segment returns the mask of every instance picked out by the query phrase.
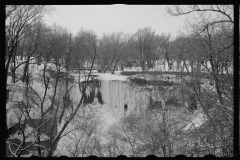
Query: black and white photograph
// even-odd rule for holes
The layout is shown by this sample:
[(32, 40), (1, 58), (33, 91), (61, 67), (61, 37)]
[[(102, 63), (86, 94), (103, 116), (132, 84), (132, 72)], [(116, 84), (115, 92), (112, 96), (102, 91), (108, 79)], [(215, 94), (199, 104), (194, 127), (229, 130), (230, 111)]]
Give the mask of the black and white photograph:
[(6, 112), (6, 134), (5, 141), (6, 157), (114, 157), (146, 157), (150, 155), (157, 157), (174, 157), (181, 155), (188, 157), (204, 157), (209, 154), (218, 157), (234, 157), (234, 77), (233, 73), (234, 55), (234, 5), (134, 5), (122, 4), (100, 5), (5, 5), (5, 54)]

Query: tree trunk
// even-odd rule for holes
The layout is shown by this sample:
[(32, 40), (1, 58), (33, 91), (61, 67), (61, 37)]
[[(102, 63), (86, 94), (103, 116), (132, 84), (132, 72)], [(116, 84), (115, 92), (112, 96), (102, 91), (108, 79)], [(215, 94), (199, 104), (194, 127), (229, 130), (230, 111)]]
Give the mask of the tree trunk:
[(214, 77), (215, 85), (218, 97), (220, 104), (223, 104), (223, 99), (221, 91), (220, 92), (219, 79), (216, 77)]
[(15, 85), (15, 78), (16, 78), (15, 74), (16, 60), (16, 51), (13, 56), (13, 65), (14, 65), (12, 69), (12, 74), (13, 82)]
[[(40, 131), (38, 129), (38, 139), (37, 137), (38, 145), (41, 145), (40, 144)], [(38, 155), (41, 156), (41, 150), (40, 146), (38, 146)]]
[(23, 73), (22, 81), (25, 82), (26, 81), (26, 77), (29, 64), (30, 57), (28, 57), (26, 62), (25, 65)]
[(189, 62), (191, 63), (191, 72), (193, 75), (193, 61)]
[(142, 71), (146, 70), (145, 69), (145, 65), (143, 59), (141, 62)]
[(219, 80), (217, 76), (218, 76), (218, 72), (216, 70), (213, 60), (212, 56), (210, 56), (209, 62), (210, 62), (212, 70), (212, 74), (214, 78), (215, 86), (219, 101), (220, 104), (223, 104), (223, 100), (221, 91), (220, 90)]
[(20, 59), (23, 60), (23, 51), (21, 51), (20, 55)]
[(117, 64), (118, 63), (120, 59), (118, 59), (114, 66), (114, 68), (112, 72), (113, 75), (116, 68)]
[(122, 62), (121, 64), (121, 69), (123, 73), (124, 68)]
[(152, 68), (151, 67), (151, 60), (149, 58), (148, 63), (148, 69)]
[[(59, 124), (61, 124), (62, 119), (64, 115), (65, 110), (66, 106), (64, 101), (63, 109), (61, 114), (59, 118)], [(64, 97), (63, 99), (65, 99)]]

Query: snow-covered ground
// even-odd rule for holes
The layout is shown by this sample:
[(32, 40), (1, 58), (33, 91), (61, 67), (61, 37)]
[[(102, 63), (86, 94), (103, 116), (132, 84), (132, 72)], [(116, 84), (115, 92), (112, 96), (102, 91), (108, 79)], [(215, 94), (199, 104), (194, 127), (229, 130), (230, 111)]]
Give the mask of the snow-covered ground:
[[(19, 116), (16, 115), (21, 113), (19, 109), (17, 109), (17, 107), (19, 102), (25, 101), (24, 94), (26, 86), (26, 85), (23, 81), (22, 83), (21, 77), (18, 77), (15, 84), (13, 84), (11, 75), (7, 77), (7, 88), (10, 89), (9, 96), (9, 100), (6, 106), (8, 112), (7, 115), (7, 121), (10, 127), (14, 122), (18, 122)], [(28, 91), (30, 91), (35, 90), (33, 91), (39, 95), (37, 97), (35, 93), (32, 95), (37, 103), (40, 101), (39, 97), (43, 97), (45, 89), (43, 82), (43, 72), (44, 64), (39, 65), (35, 64), (29, 64), (29, 72), (31, 77), (30, 82), (29, 82), (32, 89)], [(44, 108), (45, 111), (47, 106), (48, 107), (49, 107), (51, 103), (51, 98), (50, 98), (53, 94), (53, 90), (54, 88), (51, 83), (50, 83), (47, 91), (45, 100), (43, 104)], [(31, 118), (36, 118), (40, 117), (40, 107), (37, 107), (36, 104), (32, 104), (33, 108), (31, 109), (29, 114), (33, 117)], [(22, 65), (16, 69), (16, 74), (22, 75), (25, 65)], [(47, 67), (49, 69), (57, 69), (55, 68), (53, 63), (49, 63)], [(58, 94), (56, 97), (56, 99), (60, 98)], [(23, 62), (20, 59), (19, 62)], [(58, 93), (62, 93), (63, 92), (58, 92)], [(24, 117), (21, 119), (24, 120)]]
[(112, 81), (113, 80), (124, 81), (128, 81), (128, 76), (121, 75), (117, 74), (105, 73), (98, 73), (95, 75), (99, 75), (98, 79), (101, 80), (107, 80)]
[[(95, 137), (95, 138), (99, 139), (101, 144), (105, 144), (109, 142), (109, 136), (108, 132), (110, 128), (113, 124), (117, 123), (118, 120), (114, 117), (111, 111), (110, 107), (98, 103), (94, 105), (92, 104), (87, 105), (84, 109), (83, 109), (79, 110), (79, 111), (79, 115), (83, 115), (84, 114), (80, 112), (84, 112), (85, 117), (89, 117), (86, 115), (94, 115), (90, 119), (90, 124), (88, 121), (75, 118), (74, 119), (67, 127), (63, 134), (67, 134), (61, 138), (58, 144), (55, 154), (59, 155), (58, 156), (62, 155), (66, 155), (71, 156), (69, 150), (73, 150), (76, 149), (77, 141), (82, 140), (81, 141), (78, 146), (79, 147), (81, 148), (86, 139), (91, 139)], [(88, 130), (92, 126), (94, 130), (90, 136), (86, 130), (82, 129), (85, 127), (79, 127), (80, 124), (80, 126), (84, 126), (88, 125), (89, 123)], [(58, 128), (58, 132), (60, 131), (66, 119), (69, 115), (67, 113), (61, 124), (59, 124)], [(85, 139), (79, 139), (82, 137), (85, 137)], [(85, 122), (82, 121), (87, 121)]]
[(134, 71), (135, 72), (136, 71), (140, 71), (141, 72), (142, 71), (142, 67), (125, 67), (123, 71), (131, 72)]
[(196, 128), (200, 127), (207, 119), (207, 117), (204, 113), (202, 109), (199, 109), (195, 111), (194, 114), (193, 114), (189, 117), (190, 119), (189, 121), (183, 129), (184, 132), (190, 131), (195, 129)]
[(93, 105), (89, 105), (89, 109), (90, 109), (94, 112), (97, 119), (101, 122), (98, 127), (98, 129), (102, 136), (101, 135), (101, 140), (102, 144), (106, 144), (108, 141), (107, 136), (108, 138), (108, 133), (109, 129), (113, 124), (117, 123), (119, 119), (113, 115), (112, 111), (109, 106), (108, 106), (104, 104), (102, 105), (98, 103), (99, 104)]
[[(116, 116), (116, 114), (122, 114), (126, 103), (129, 111), (135, 111), (134, 107), (131, 108), (134, 100), (138, 107), (139, 106), (144, 107), (146, 102), (142, 102), (139, 100), (145, 101), (146, 93), (142, 91), (138, 90), (133, 86), (125, 87), (129, 84), (124, 83), (129, 81), (129, 77), (134, 78), (142, 78), (148, 80), (157, 80), (178, 81), (179, 79), (176, 75), (166, 74), (154, 76), (149, 74), (129, 76), (120, 75), (118, 71), (115, 71), (116, 74), (106, 73), (94, 73), (100, 81), (104, 82), (103, 84), (106, 88), (101, 91), (106, 92), (110, 92), (102, 97), (108, 102), (102, 105), (96, 101), (92, 104), (87, 105), (84, 109), (80, 109), (78, 112), (79, 115), (83, 115), (83, 111), (86, 114), (93, 111), (94, 115), (93, 120), (97, 122), (97, 126), (95, 135), (98, 135), (102, 144), (106, 144), (109, 140), (109, 135), (108, 131), (110, 130), (111, 126), (116, 125), (120, 120), (123, 116)], [(63, 155), (68, 155), (68, 148), (76, 146), (76, 141), (81, 137), (82, 133), (76, 126), (77, 122), (82, 123), (81, 120), (76, 118), (69, 125), (64, 133), (66, 133), (71, 130), (74, 130), (67, 135), (61, 138), (58, 144), (57, 149), (57, 153)], [(42, 98), (44, 93), (44, 85), (42, 82), (42, 75), (44, 64), (39, 65), (31, 64), (30, 67), (30, 73), (32, 73), (34, 81), (32, 87)], [(11, 88), (12, 92), (10, 96), (11, 101), (23, 101), (22, 92), (19, 93), (19, 88), (24, 88), (25, 84), (20, 80), (14, 85), (11, 84), (11, 78), (9, 75), (8, 80), (8, 88)], [(194, 124), (195, 128), (199, 126), (205, 121), (204, 113), (196, 112), (192, 118), (192, 122), (188, 123), (183, 130), (185, 131), (192, 129)], [(78, 83), (74, 83), (72, 88), (69, 93), (72, 101), (75, 107), (76, 107), (80, 100), (81, 96), (79, 89)], [(17, 121), (16, 117), (13, 116), (20, 114), (14, 109), (10, 109), (14, 104), (13, 102), (9, 102), (7, 105), (8, 116), (7, 114), (8, 122), (12, 122), (12, 120)], [(63, 119), (62, 123), (58, 125), (58, 131), (59, 131), (69, 115), (67, 111)], [(51, 96), (53, 92), (53, 87), (49, 87), (47, 98)], [(64, 89), (59, 88), (60, 93), (57, 98), (60, 99), (62, 98)], [(35, 110), (30, 115), (35, 116), (40, 115), (39, 110)], [(49, 107), (50, 99), (47, 99), (43, 106)], [(24, 65), (17, 70), (18, 74), (22, 74)], [(74, 76), (76, 81), (79, 76), (75, 73), (71, 73), (70, 75)], [(54, 65), (52, 63), (47, 67), (50, 68), (55, 69)], [(122, 109), (113, 110), (116, 106)], [(82, 76), (81, 81), (85, 80), (84, 76)], [(106, 96), (108, 96), (108, 100), (106, 100)], [(207, 82), (207, 79), (202, 81)], [(206, 85), (206, 88), (211, 86)]]
[[(100, 80), (115, 80), (124, 81), (128, 81), (127, 76), (120, 75), (121, 71), (115, 71), (115, 74), (107, 73), (93, 73), (90, 75), (94, 75), (98, 76), (97, 78)], [(78, 83), (79, 81), (79, 74), (75, 73), (70, 73), (70, 75), (74, 77), (76, 83)], [(88, 74), (84, 74), (86, 75), (81, 75), (80, 78), (80, 82), (82, 82), (87, 80)], [(92, 78), (92, 76), (90, 76), (90, 79), (89, 80), (93, 79)]]

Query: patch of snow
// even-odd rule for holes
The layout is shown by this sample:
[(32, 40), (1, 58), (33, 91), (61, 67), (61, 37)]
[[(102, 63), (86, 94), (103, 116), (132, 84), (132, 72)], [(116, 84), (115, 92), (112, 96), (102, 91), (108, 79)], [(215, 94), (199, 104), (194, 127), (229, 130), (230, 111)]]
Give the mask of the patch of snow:
[(101, 115), (102, 123), (102, 129), (104, 132), (108, 132), (107, 131), (111, 125), (112, 125), (117, 122), (116, 121), (116, 120), (113, 114), (112, 113), (112, 112), (109, 106), (103, 105), (100, 107), (99, 114)]
[(109, 127), (115, 123), (116, 123), (117, 120), (116, 119), (112, 113), (111, 108), (108, 106), (104, 104), (102, 105), (99, 103), (92, 103), (94, 104), (89, 104), (86, 108), (85, 112), (93, 112), (94, 114), (94, 116), (100, 123), (98, 130), (103, 133), (106, 133), (108, 131)]
[(126, 67), (125, 66), (124, 71), (130, 72), (134, 72), (138, 71), (141, 72), (142, 71), (142, 67)]
[(118, 74), (119, 74), (123, 71), (116, 71), (113, 73)]
[(8, 76), (7, 79), (7, 84), (11, 84), (12, 78), (12, 76)]
[(201, 126), (207, 119), (206, 115), (204, 114), (202, 110), (196, 110), (192, 116), (191, 120), (190, 121), (183, 129), (184, 132), (191, 130), (192, 130)]
[[(201, 85), (202, 88), (206, 90), (212, 91), (216, 93), (215, 82), (214, 81), (210, 82), (210, 80), (208, 79), (201, 79), (202, 84)], [(213, 84), (210, 84), (211, 82)]]
[(95, 96), (93, 103), (93, 105), (95, 105), (99, 103), (98, 97), (97, 99)]
[(105, 73), (99, 73), (95, 75), (99, 75), (98, 79), (101, 80), (115, 80), (124, 81), (128, 81), (127, 77), (128, 78), (129, 77), (122, 75), (117, 74)]
[(22, 122), (25, 118), (26, 117), (22, 116), (22, 113), (20, 109), (15, 107), (12, 107), (14, 103), (13, 102), (9, 102), (7, 105), (7, 117), (6, 115), (7, 121), (7, 127), (9, 128), (13, 126), (14, 124), (18, 123), (20, 118), (21, 118)]
[(9, 95), (9, 101), (16, 102), (20, 102), (24, 100), (22, 93), (16, 92), (11, 92)]

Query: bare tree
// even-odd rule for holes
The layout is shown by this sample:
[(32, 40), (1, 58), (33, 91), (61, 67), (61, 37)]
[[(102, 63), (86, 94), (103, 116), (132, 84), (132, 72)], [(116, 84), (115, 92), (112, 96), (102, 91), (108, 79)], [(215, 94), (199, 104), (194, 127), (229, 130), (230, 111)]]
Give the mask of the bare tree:
[(112, 74), (114, 71), (115, 70), (118, 63), (124, 55), (125, 55), (123, 51), (125, 46), (127, 42), (127, 37), (121, 32), (117, 33), (113, 33), (108, 35), (103, 35), (99, 42), (98, 48), (99, 52), (97, 60), (103, 72), (105, 72), (108, 70), (113, 70)]
[(150, 29), (152, 28), (146, 27), (142, 29), (139, 29), (134, 35), (134, 39), (135, 39), (137, 43), (136, 45), (136, 49), (137, 49), (140, 62), (141, 65), (143, 70), (144, 70), (145, 64), (146, 61), (149, 69), (151, 66), (151, 61), (153, 58), (152, 56), (155, 51), (156, 51), (157, 47), (158, 46), (154, 45), (154, 40), (155, 32)]
[(157, 35), (157, 39), (158, 47), (160, 48), (159, 51), (159, 59), (163, 59), (162, 58), (167, 60), (168, 65), (171, 66), (172, 64), (172, 57), (170, 49), (171, 48), (170, 45), (170, 41), (171, 35), (169, 34), (165, 35), (167, 34), (163, 33), (159, 36), (160, 35)]
[[(53, 153), (56, 148), (57, 145), (64, 131), (70, 122), (72, 121), (80, 107), (82, 107), (83, 101), (83, 95), (82, 95), (80, 100), (77, 106), (76, 107), (64, 123), (63, 126), (60, 131), (57, 135), (53, 142), (48, 154), (50, 156), (52, 156)], [(90, 74), (91, 76), (92, 69), (96, 58), (97, 52), (97, 45), (96, 41), (94, 41), (93, 37), (90, 37), (86, 40), (88, 40), (90, 45), (91, 45), (93, 50), (91, 50), (85, 46), (85, 42), (84, 44), (80, 43), (80, 45), (84, 47), (90, 58), (91, 62), (90, 72), (89, 73), (87, 78), (87, 82), (83, 89), (83, 93), (85, 93), (85, 91), (88, 85)]]
[[(64, 114), (64, 109), (72, 105), (71, 103), (65, 103), (65, 98), (62, 102), (62, 97), (64, 97), (68, 94), (68, 90), (72, 88), (68, 86), (68, 73), (63, 70), (68, 69), (68, 66), (71, 62), (71, 36), (62, 29), (60, 28), (56, 29), (55, 27), (55, 32), (46, 32), (40, 36), (41, 41), (40, 46), (38, 49), (39, 52), (44, 52), (41, 57), (44, 57), (44, 61), (42, 62), (43, 68), (38, 71), (40, 75), (36, 75), (36, 73), (32, 72), (32, 68), (36, 68), (36, 64), (27, 65), (26, 75), (24, 86), (24, 92), (21, 94), (24, 99), (13, 103), (22, 104), (17, 107), (21, 111), (21, 115), (26, 118), (19, 120), (19, 123), (18, 127), (19, 129), (23, 122), (32, 125), (36, 133), (35, 138), (31, 145), (26, 145), (26, 140), (29, 135), (25, 135), (26, 128), (22, 127), (22, 139), (21, 143), (16, 146), (19, 148), (11, 153), (15, 156), (21, 156), (22, 153), (27, 150), (33, 146), (37, 147), (37, 155), (42, 157), (42, 151), (41, 151), (44, 147), (42, 144), (41, 137), (43, 132), (47, 132), (50, 138), (47, 143), (48, 147), (45, 146), (44, 150), (48, 151), (47, 155), (52, 156), (52, 155), (63, 132), (74, 117), (78, 110), (82, 106), (83, 96), (80, 101), (77, 107), (72, 110), (71, 114), (68, 120), (64, 122), (63, 128), (58, 134), (56, 129), (58, 118), (62, 118), (58, 116), (60, 112)], [(92, 45), (94, 50), (90, 52), (86, 46), (86, 50), (89, 54), (90, 60), (92, 61), (90, 71), (87, 78), (88, 83), (92, 68), (96, 57), (97, 50), (96, 42), (89, 38), (90, 45)], [(88, 84), (87, 82), (83, 90), (85, 91)], [(10, 140), (5, 141), (11, 146)], [(49, 127), (45, 128), (40, 126), (46, 126), (47, 123)], [(12, 103), (7, 105), (11, 107)], [(64, 80), (65, 82), (65, 88), (64, 85)]]
[[(188, 54), (193, 63), (197, 62), (198, 69), (192, 70), (191, 78), (193, 81), (193, 88), (201, 108), (203, 109), (209, 120), (209, 127), (214, 131), (209, 134), (216, 135), (211, 140), (214, 149), (221, 149), (220, 154), (224, 156), (232, 155), (232, 149), (227, 149), (227, 146), (232, 145), (232, 134), (224, 132), (227, 127), (230, 132), (232, 131), (233, 103), (233, 85), (232, 87), (233, 77), (232, 73), (229, 73), (229, 69), (234, 67), (232, 66), (233, 54), (233, 10), (232, 6), (226, 5), (214, 5), (204, 6), (206, 5), (198, 6), (196, 5), (190, 6), (184, 8), (180, 6), (176, 6), (172, 8), (168, 8), (168, 13), (174, 16), (178, 16), (195, 12), (200, 16), (194, 22), (187, 22), (189, 34), (185, 36), (190, 40), (186, 40), (190, 45), (180, 48), (181, 52)], [(208, 74), (210, 75), (207, 79), (212, 80), (216, 92), (209, 93), (208, 89), (201, 84), (203, 80), (203, 75), (201, 70), (201, 66), (204, 67)], [(210, 147), (204, 151), (210, 151)], [(208, 137), (201, 137), (204, 139)]]
[[(15, 56), (17, 49), (17, 47), (24, 38), (29, 35), (38, 32), (37, 26), (36, 28), (35, 26), (35, 30), (30, 30), (31, 27), (38, 25), (39, 21), (40, 21), (42, 16), (47, 13), (52, 9), (47, 6), (34, 6), (30, 5), (28, 6), (20, 5), (16, 6), (8, 5), (6, 7), (6, 20), (5, 18), (6, 23), (6, 27), (5, 31), (7, 40), (6, 45), (7, 43), (6, 54), (7, 60), (5, 65), (6, 73), (6, 77), (7, 75), (10, 63), (12, 60), (12, 58), (15, 62)], [(35, 45), (33, 46), (36, 46), (36, 42)]]

